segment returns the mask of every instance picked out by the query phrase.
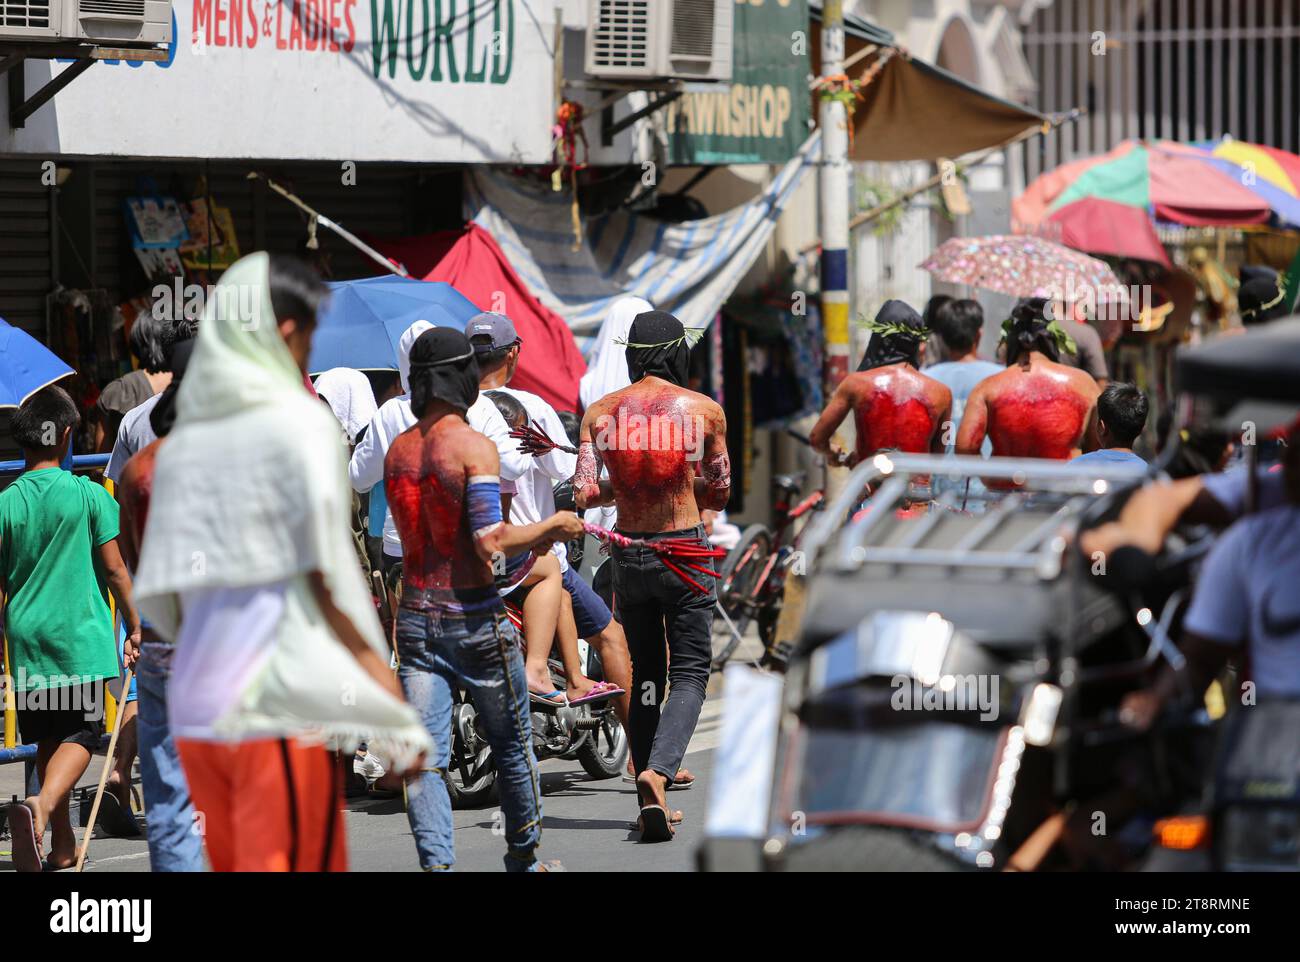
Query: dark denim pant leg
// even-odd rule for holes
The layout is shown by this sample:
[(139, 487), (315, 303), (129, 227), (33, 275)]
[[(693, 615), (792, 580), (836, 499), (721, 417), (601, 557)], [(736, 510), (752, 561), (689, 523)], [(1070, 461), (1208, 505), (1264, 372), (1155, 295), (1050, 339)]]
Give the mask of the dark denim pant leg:
[(671, 780), (676, 776), (696, 727), (706, 694), (712, 658), (711, 635), (715, 599), (713, 579), (697, 575), (696, 580), (706, 584), (708, 594), (698, 594), (661, 564), (660, 586), (669, 654), (668, 689), (647, 767)]
[(629, 748), (635, 772), (639, 775), (647, 767), (658, 726), (667, 683), (667, 655), (663, 613), (656, 598), (646, 590), (645, 563), (640, 549), (615, 549), (613, 560), (614, 597), (620, 621), (624, 628), (632, 664), (632, 684), (628, 724)]
[(194, 819), (194, 811), (187, 783), (169, 727), (167, 715), (167, 693), (172, 646), (151, 642), (143, 645), (137, 669), (138, 693), (137, 737), (142, 789), (147, 813), (146, 830), (152, 872), (202, 872), (205, 868), (200, 830)]
[[(698, 720), (707, 687), (712, 654), (711, 629), (715, 597), (711, 578), (697, 578), (710, 590), (704, 596), (693, 591), (648, 549), (636, 548), (615, 552), (615, 594), (633, 662), (633, 694), (629, 720), (629, 741), (637, 773), (649, 768), (670, 779), (676, 775)], [(694, 532), (703, 541), (703, 532)]]
[(427, 871), (450, 871), (455, 862), (451, 803), (444, 777), (449, 762), (451, 739), (452, 686), (455, 682), (448, 667), (440, 662), (431, 644), (429, 621), (424, 614), (403, 610), (398, 615), (397, 639), (399, 660), (399, 678), (405, 697), (416, 711), (433, 740), (434, 748), (419, 776), (408, 787), (407, 812), (421, 867)]

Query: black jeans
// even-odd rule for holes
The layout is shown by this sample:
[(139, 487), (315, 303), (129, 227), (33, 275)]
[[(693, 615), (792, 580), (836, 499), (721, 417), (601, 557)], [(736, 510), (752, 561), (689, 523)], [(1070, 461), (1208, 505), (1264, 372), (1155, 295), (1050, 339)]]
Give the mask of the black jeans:
[[(692, 572), (692, 577), (709, 589), (705, 595), (693, 591), (647, 547), (612, 548), (614, 602), (625, 631), (633, 666), (629, 730), (630, 750), (637, 774), (649, 768), (671, 780), (677, 773), (696, 725), (705, 696), (712, 658), (711, 632), (715, 595), (712, 577)], [(690, 538), (708, 546), (702, 525), (688, 530), (654, 534), (622, 533), (651, 541), (667, 538)]]

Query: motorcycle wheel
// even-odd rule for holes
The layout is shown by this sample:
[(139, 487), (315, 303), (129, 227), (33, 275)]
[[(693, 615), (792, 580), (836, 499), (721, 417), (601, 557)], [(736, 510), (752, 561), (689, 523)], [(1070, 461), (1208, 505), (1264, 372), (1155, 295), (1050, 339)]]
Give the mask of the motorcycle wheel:
[(497, 791), (495, 766), (489, 746), (474, 733), (475, 709), (468, 700), (453, 705), (452, 728), (452, 744), (448, 769), (443, 775), (453, 809), (480, 808), (496, 800)]
[(871, 826), (852, 826), (832, 830), (814, 839), (790, 846), (780, 861), (778, 870), (793, 872), (817, 871), (952, 872), (965, 871), (966, 867), (956, 859), (949, 858), (905, 830)]
[(595, 780), (609, 779), (621, 774), (626, 764), (628, 749), (626, 734), (613, 711), (606, 711), (599, 726), (590, 732), (577, 753), (577, 759), (590, 777)]

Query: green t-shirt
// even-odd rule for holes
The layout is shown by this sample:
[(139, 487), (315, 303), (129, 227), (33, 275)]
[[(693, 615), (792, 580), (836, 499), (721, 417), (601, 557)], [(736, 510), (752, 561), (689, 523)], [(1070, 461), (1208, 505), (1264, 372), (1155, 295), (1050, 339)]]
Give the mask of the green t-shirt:
[(5, 625), (10, 654), (9, 670), (16, 692), (84, 683), (117, 675), (119, 671), (108, 592), (96, 549), (119, 534), (118, 505), (102, 486), (57, 467), (25, 472), (0, 493), (0, 570), (7, 594)]

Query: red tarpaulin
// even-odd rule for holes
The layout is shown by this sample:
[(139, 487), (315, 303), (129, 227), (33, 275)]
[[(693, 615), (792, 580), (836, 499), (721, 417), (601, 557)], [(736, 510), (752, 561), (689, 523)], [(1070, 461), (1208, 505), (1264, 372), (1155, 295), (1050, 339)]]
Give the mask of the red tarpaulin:
[(405, 265), (413, 277), (449, 283), (482, 309), (506, 314), (514, 323), (523, 344), (518, 368), (510, 386), (537, 394), (560, 411), (579, 411), (578, 392), (579, 378), (587, 369), (565, 320), (541, 304), (523, 284), (490, 234), (474, 223), (461, 231), (447, 231), (405, 238), (366, 238), (371, 244), (388, 257)]

